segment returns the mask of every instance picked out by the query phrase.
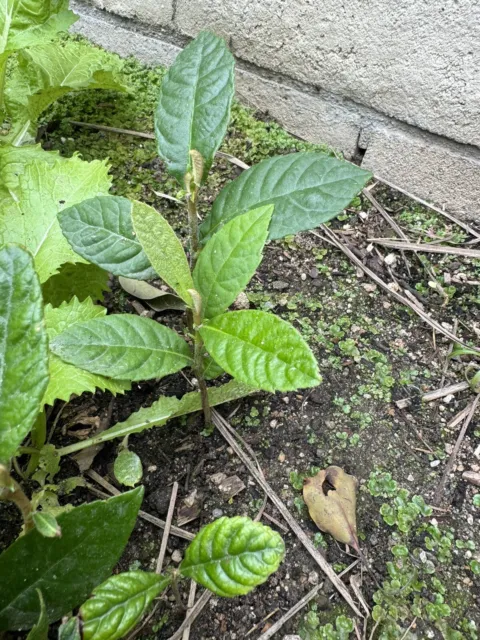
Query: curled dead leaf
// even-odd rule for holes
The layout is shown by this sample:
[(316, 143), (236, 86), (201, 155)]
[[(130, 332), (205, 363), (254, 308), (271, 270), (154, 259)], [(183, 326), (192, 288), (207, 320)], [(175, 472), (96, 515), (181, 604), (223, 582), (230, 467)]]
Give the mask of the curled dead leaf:
[(312, 477), (304, 479), (303, 496), (312, 519), (323, 532), (329, 533), (337, 540), (342, 543), (351, 545), (355, 550), (359, 551), (358, 539), (356, 529), (356, 499), (357, 479), (337, 466), (331, 466)]

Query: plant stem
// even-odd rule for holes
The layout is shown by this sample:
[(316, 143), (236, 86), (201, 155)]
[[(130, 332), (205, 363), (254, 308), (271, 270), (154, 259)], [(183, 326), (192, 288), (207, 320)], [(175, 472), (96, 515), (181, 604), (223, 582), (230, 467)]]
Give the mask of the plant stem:
[(38, 415), (32, 428), (31, 435), (32, 445), (36, 451), (31, 455), (26, 472), (27, 477), (31, 476), (37, 467), (40, 459), (40, 450), (44, 445), (46, 441), (46, 415), (43, 409)]
[[(202, 301), (200, 296), (197, 292), (193, 292), (192, 296), (193, 304), (193, 310), (187, 312), (187, 322), (190, 328), (193, 320), (194, 358), (193, 370), (197, 379), (202, 402), (202, 407), (205, 420), (205, 425), (207, 429), (212, 425), (212, 418), (211, 409), (208, 396), (208, 389), (205, 381), (204, 372), (204, 344), (202, 339), (198, 330), (202, 322)], [(189, 225), (191, 256), (190, 264), (192, 271), (195, 267), (200, 248), (199, 239), (197, 209), (196, 200), (197, 202), (198, 189), (197, 185), (193, 182), (190, 176), (186, 179), (187, 195), (187, 206)]]
[(22, 514), (24, 522), (24, 529), (26, 533), (34, 527), (32, 516), (32, 509), (30, 501), (23, 491), (19, 484), (11, 477), (6, 467), (0, 464), (0, 500), (16, 503), (15, 504)]
[(183, 603), (178, 586), (178, 578), (179, 574), (178, 571), (174, 571), (172, 575), (172, 580), (170, 584), (178, 606), (183, 610), (185, 610), (185, 606)]
[(187, 205), (191, 251), (191, 268), (193, 272), (195, 266), (199, 250), (199, 241), (198, 222), (196, 200), (197, 190), (195, 186), (191, 193), (187, 193)]

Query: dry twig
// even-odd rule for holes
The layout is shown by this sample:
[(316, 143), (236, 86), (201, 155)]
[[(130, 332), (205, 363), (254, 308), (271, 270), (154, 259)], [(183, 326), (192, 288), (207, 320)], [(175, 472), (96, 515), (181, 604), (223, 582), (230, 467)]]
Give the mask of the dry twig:
[(213, 593), (207, 590), (204, 590), (201, 596), (197, 601), (191, 610), (187, 615), (183, 622), (177, 630), (168, 640), (181, 640), (184, 630), (193, 623), (208, 602)]
[(212, 416), (213, 422), (219, 431), (234, 450), (237, 455), (247, 467), (254, 478), (266, 493), (303, 545), (320, 567), (356, 614), (363, 618), (362, 614), (356, 605), (347, 589), (333, 570), (329, 564), (318, 551), (282, 501), (258, 471), (254, 463), (245, 452), (238, 444), (235, 438), (230, 432), (228, 423), (216, 410), (212, 410)]
[(427, 252), (456, 255), (480, 259), (480, 250), (471, 249), (462, 247), (438, 245), (439, 244), (423, 243), (414, 243), (407, 241), (401, 242), (387, 238), (369, 238), (368, 241), (389, 248), (398, 249), (402, 251)]
[(447, 396), (448, 395), (453, 395), (460, 392), (470, 388), (469, 382), (464, 381), (462, 382), (453, 384), (427, 393), (422, 396), (422, 402), (429, 402), (437, 400)]
[(162, 570), (168, 539), (170, 533), (174, 510), (176, 500), (179, 486), (178, 482), (174, 482), (173, 486), (166, 520), (159, 553), (156, 566), (156, 573), (160, 574)]
[(441, 502), (443, 495), (446, 482), (455, 462), (457, 456), (469, 425), (473, 417), (480, 399), (480, 394), (478, 394), (472, 404), (471, 408), (459, 434), (453, 450), (447, 463), (445, 470), (435, 494), (433, 503), (437, 505)]
[[(187, 604), (187, 617), (193, 607), (195, 602), (196, 588), (196, 582), (193, 580), (191, 580), (189, 594)], [(191, 621), (185, 628), (183, 632), (182, 640), (189, 640), (190, 635)]]

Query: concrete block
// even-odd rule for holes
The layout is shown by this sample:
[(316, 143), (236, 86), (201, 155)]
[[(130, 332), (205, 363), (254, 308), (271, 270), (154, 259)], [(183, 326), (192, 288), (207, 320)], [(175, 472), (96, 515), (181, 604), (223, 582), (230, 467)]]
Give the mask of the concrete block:
[(173, 15), (173, 0), (87, 0), (89, 3), (98, 8), (117, 15), (134, 20), (146, 23), (147, 25), (162, 26), (170, 25)]
[(93, 42), (123, 57), (134, 56), (146, 64), (169, 66), (173, 63), (177, 54), (181, 51), (180, 47), (159, 38), (144, 34), (126, 27), (125, 23), (111, 16), (96, 11), (77, 2), (70, 2), (71, 8), (81, 17), (71, 28), (72, 32), (79, 33)]
[(426, 133), (419, 132), (413, 128), (400, 125), (394, 126), (379, 126), (371, 133), (362, 166), (370, 170), (377, 176), (385, 179), (410, 193), (442, 208), (462, 219), (479, 219), (480, 187), (480, 150), (455, 144)]
[(480, 96), (480, 4), (477, 0), (301, 0), (202, 0), (197, 2), (178, 0), (174, 17), (177, 28), (184, 34), (192, 36), (207, 28), (226, 38), (237, 57), (258, 66), (342, 96), (412, 125), (466, 144), (480, 145), (480, 120), (478, 116)]

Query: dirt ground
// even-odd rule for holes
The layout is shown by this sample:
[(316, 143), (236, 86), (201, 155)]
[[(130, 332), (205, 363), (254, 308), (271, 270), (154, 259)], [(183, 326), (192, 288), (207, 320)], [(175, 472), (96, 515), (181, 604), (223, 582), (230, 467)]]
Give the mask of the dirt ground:
[[(266, 478), (338, 573), (352, 563), (354, 553), (317, 530), (302, 501), (302, 478), (334, 463), (359, 480), (357, 521), (362, 549), (370, 571), (356, 567), (342, 578), (349, 587), (351, 576), (360, 576), (360, 591), (369, 609), (376, 608), (365, 629), (358, 620), (359, 638), (477, 638), (480, 621), (480, 578), (479, 489), (462, 478), (463, 471), (479, 471), (480, 411), (472, 420), (437, 509), (429, 511), (415, 495), (431, 505), (461, 425), (449, 428), (449, 421), (475, 398), (470, 389), (431, 403), (421, 402), (424, 393), (465, 379), (467, 363), (476, 363), (473, 355), (447, 360), (450, 343), (361, 273), (342, 253), (309, 232), (267, 245), (264, 260), (247, 291), (250, 307), (268, 310), (293, 323), (307, 339), (318, 360), (324, 382), (316, 389), (284, 394), (259, 393), (219, 409), (254, 450)], [(173, 481), (180, 484), (177, 507), (195, 491), (199, 517), (182, 526), (192, 533), (221, 515), (256, 515), (265, 495), (218, 432), (203, 436), (202, 417), (198, 413), (131, 437), (129, 447), (143, 459), (145, 495), (143, 510), (165, 519)], [(129, 63), (136, 94), (126, 97), (94, 93), (74, 102), (66, 100), (53, 114), (53, 123), (43, 132), (42, 145), (68, 155), (78, 150), (85, 159), (110, 157), (113, 165), (114, 193), (136, 197), (156, 206), (181, 231), (184, 221), (182, 207), (155, 195), (152, 189), (176, 195), (178, 189), (155, 157), (154, 143), (126, 136), (77, 128), (65, 121), (64, 117), (151, 132), (148, 109), (161, 74)], [(196, 640), (256, 638), (319, 582), (324, 585), (312, 603), (288, 622), (275, 637), (299, 633), (304, 639), (357, 637), (340, 629), (343, 620), (354, 616), (291, 531), (281, 529), (264, 517), (262, 521), (279, 530), (286, 542), (286, 557), (278, 572), (248, 596), (231, 600), (212, 597), (193, 627), (190, 637)], [(369, 246), (368, 238), (395, 237), (391, 228), (363, 195), (332, 226), (361, 260), (388, 283), (394, 279), (441, 322), (473, 345), (480, 342), (480, 260), (428, 254), (428, 261), (446, 295), (433, 287), (424, 263), (416, 256)], [(263, 118), (259, 123), (238, 107), (224, 149), (250, 163), (277, 152), (283, 153), (306, 147)], [(461, 229), (388, 188), (378, 185), (371, 191), (413, 241), (432, 241), (439, 237), (458, 243), (467, 238)], [(190, 390), (189, 381), (179, 374), (160, 380), (133, 385), (132, 391), (113, 400), (111, 426), (165, 393), (179, 396)], [(162, 530), (139, 519), (118, 569), (154, 569), (162, 535)], [(54, 441), (60, 447), (75, 440), (60, 427), (79, 428), (76, 415), (105, 416), (112, 396), (99, 393), (74, 399), (60, 417)], [(169, 639), (185, 616), (168, 593), (136, 638)], [(238, 175), (240, 170), (222, 158), (216, 163), (202, 200), (203, 212), (226, 181)], [(112, 469), (118, 442), (108, 443), (95, 459), (91, 468), (115, 484)], [(110, 311), (139, 312), (115, 281), (104, 301)], [(2, 545), (14, 539), (18, 522), (14, 509), (1, 506)], [(238, 476), (245, 486), (233, 497), (223, 494), (214, 476)], [(166, 566), (177, 564), (187, 543), (171, 534), (168, 542)], [(152, 316), (161, 322), (180, 326), (182, 315), (171, 312)], [(68, 500), (74, 504), (94, 498), (89, 490), (80, 488)], [(79, 473), (74, 461), (64, 460), (60, 477)], [(270, 502), (264, 512), (286, 525)], [(51, 424), (61, 407), (55, 406), (50, 417)], [(186, 599), (190, 585), (184, 583), (181, 590)]]

